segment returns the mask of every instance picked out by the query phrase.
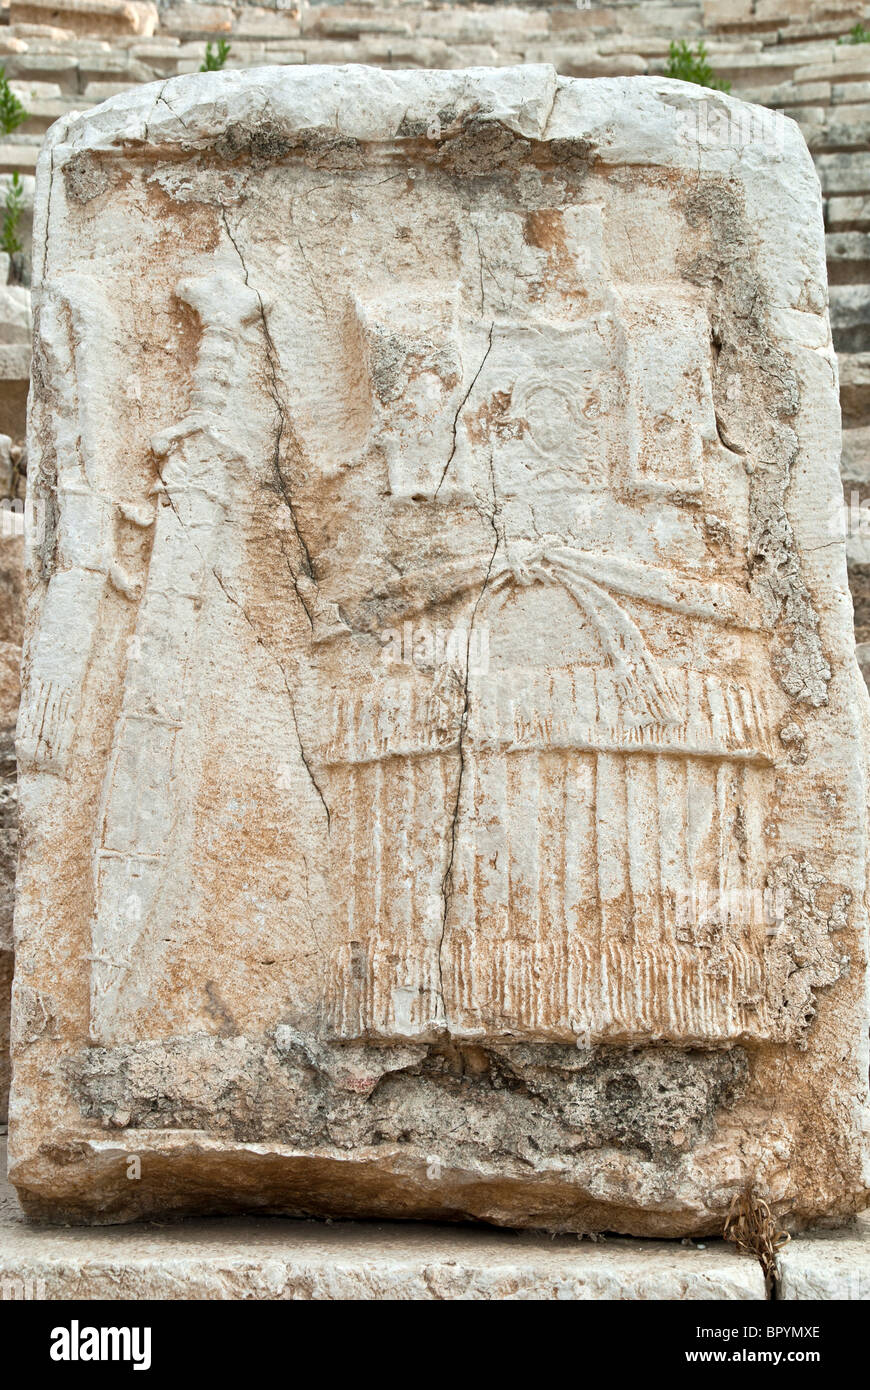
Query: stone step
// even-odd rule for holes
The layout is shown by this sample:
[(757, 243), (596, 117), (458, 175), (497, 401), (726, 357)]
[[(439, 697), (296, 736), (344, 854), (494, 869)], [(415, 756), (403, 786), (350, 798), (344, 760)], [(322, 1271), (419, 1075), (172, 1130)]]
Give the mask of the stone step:
[(854, 611), (854, 625), (856, 642), (870, 647), (870, 509), (854, 507), (847, 511), (846, 553), (849, 585)]
[(0, 342), (0, 381), (29, 381), (31, 351), (29, 342), (8, 343)]
[[(800, 125), (812, 154), (863, 151), (870, 147), (870, 109), (862, 104), (851, 108), (843, 108), (837, 112), (827, 113), (819, 110), (807, 121), (794, 115)], [(852, 111), (862, 114), (852, 117)]]
[(832, 98), (832, 85), (827, 82), (803, 83), (786, 82), (773, 87), (748, 90), (742, 93), (744, 99), (775, 108), (785, 108), (807, 105), (830, 105)]
[(864, 17), (864, 6), (857, 0), (835, 0), (820, 4), (815, 0), (704, 0), (703, 12), (705, 24), (711, 29), (737, 29), (772, 30), (778, 36), (791, 30), (812, 27), (824, 22), (835, 25), (834, 33), (842, 34), (853, 24)]
[(833, 195), (844, 195), (870, 193), (870, 151), (860, 151), (853, 153), (835, 153), (818, 155), (815, 160), (815, 165), (821, 181), (823, 193)]
[[(28, 114), (27, 118), (18, 129), (17, 133), (29, 136), (43, 135), (56, 120), (72, 111), (77, 110), (90, 103), (86, 98), (77, 97), (71, 93), (53, 98), (32, 100), (25, 103)], [(32, 140), (28, 143), (36, 143)]]
[(855, 231), (829, 232), (826, 236), (826, 252), (829, 283), (833, 286), (854, 285), (870, 281), (870, 232)]
[(23, 82), (34, 79), (56, 83), (65, 91), (78, 91), (78, 63), (75, 55), (68, 53), (44, 53), (27, 51), (0, 58), (5, 68), (7, 78)]
[(795, 81), (829, 81), (833, 83), (846, 83), (853, 80), (866, 81), (870, 72), (870, 45), (855, 45), (833, 46), (830, 61), (814, 62), (796, 67), (794, 74)]
[(41, 145), (34, 142), (32, 136), (22, 137), (21, 141), (16, 141), (14, 136), (5, 136), (0, 141), (0, 174), (8, 174), (17, 171), (21, 174), (33, 174)]
[(687, 1242), (617, 1238), (597, 1241), (484, 1228), (391, 1222), (328, 1222), (261, 1218), (198, 1220), (162, 1228), (145, 1224), (89, 1229), (38, 1228), (25, 1223), (14, 1190), (6, 1183), (5, 1139), (0, 1136), (0, 1283), (16, 1297), (14, 1282), (32, 1281), (41, 1298), (116, 1299), (178, 1298), (180, 1290), (184, 1299), (407, 1300), (617, 1299), (621, 1301), (673, 1299), (763, 1300), (767, 1294), (760, 1264), (723, 1241)]
[[(800, 1298), (815, 1299), (830, 1297), (841, 1299), (845, 1297), (867, 1299), (870, 1292), (870, 1270), (868, 1258), (870, 1252), (869, 1248), (864, 1250), (864, 1265), (856, 1280), (854, 1258), (849, 1258), (847, 1270), (843, 1270), (843, 1261), (837, 1260), (838, 1274), (851, 1273), (850, 1284), (841, 1278), (840, 1288), (864, 1289), (864, 1292), (827, 1294), (821, 1290), (825, 1286), (820, 1284), (819, 1275), (825, 1278), (824, 1270), (817, 1264), (814, 1271), (813, 1292), (803, 1292), (811, 1286), (804, 1282), (805, 1271), (794, 1267), (784, 1266), (788, 1271), (787, 1280), (783, 1279), (778, 1297), (782, 1299), (791, 1300)], [(870, 686), (870, 642), (858, 642), (855, 647), (858, 664), (866, 683)], [(870, 1247), (870, 1240), (865, 1234), (864, 1246)]]
[(850, 196), (835, 196), (827, 199), (825, 204), (827, 229), (832, 232), (849, 232), (870, 229), (870, 197)]
[(836, 283), (830, 286), (829, 296), (831, 325), (834, 344), (837, 351), (850, 354), (870, 352), (870, 284)]
[(187, 37), (200, 36), (211, 38), (231, 35), (235, 12), (228, 6), (182, 3), (172, 5), (164, 9), (161, 19), (160, 28), (161, 33)]
[[(840, 19), (832, 17), (805, 24), (793, 24), (776, 31), (776, 43), (781, 44), (803, 44), (815, 40), (831, 39), (835, 41), (843, 36), (851, 25)], [(862, 17), (863, 6), (856, 6), (853, 13), (858, 12), (856, 21)]]
[[(30, 290), (22, 286), (3, 283), (0, 287), (0, 346), (25, 345), (29, 352), (32, 324), (31, 319)], [(5, 269), (8, 274), (8, 257), (4, 257), (7, 263)]]
[[(735, 55), (723, 55), (712, 65), (717, 77), (730, 81), (735, 95), (741, 95), (744, 89), (754, 89), (767, 85), (777, 86), (788, 80), (793, 80), (803, 68), (808, 73), (815, 68), (819, 68), (819, 75), (811, 80), (828, 81), (832, 80), (822, 69), (833, 65), (820, 63), (821, 54), (790, 48), (782, 51), (767, 49), (755, 54)], [(837, 70), (838, 77), (845, 76)]]
[(157, 6), (149, 0), (9, 0), (9, 22), (14, 25), (59, 25), (78, 34), (113, 36), (124, 34), (146, 34), (155, 32), (158, 24)]
[(831, 101), (833, 105), (837, 106), (863, 102), (870, 102), (870, 81), (857, 81), (846, 83), (831, 83)]
[(848, 496), (852, 489), (870, 486), (870, 425), (860, 428), (844, 429), (843, 434), (841, 472), (845, 492)]
[(594, 46), (550, 45), (532, 46), (526, 49), (526, 61), (532, 63), (552, 62), (561, 75), (579, 77), (617, 77), (642, 75), (664, 65), (661, 60), (649, 60), (637, 53), (600, 54)]
[(848, 429), (870, 425), (870, 353), (837, 353), (840, 385), (840, 398), (844, 426)]

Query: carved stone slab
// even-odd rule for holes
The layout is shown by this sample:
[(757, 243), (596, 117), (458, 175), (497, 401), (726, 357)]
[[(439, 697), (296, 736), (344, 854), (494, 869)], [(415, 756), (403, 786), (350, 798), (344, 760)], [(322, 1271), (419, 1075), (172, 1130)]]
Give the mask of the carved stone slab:
[(836, 366), (829, 339), (819, 185), (797, 127), (781, 121), (775, 140), (706, 144), (703, 106), (746, 111), (729, 98), (664, 80), (575, 81), (530, 68), (446, 73), (313, 68), (196, 75), (129, 93), (55, 127), (39, 171), (31, 484), (36, 512), (19, 747), (22, 801), (11, 1175), (35, 1215), (104, 1221), (175, 1209), (472, 1217), (522, 1225), (674, 1235), (719, 1231), (734, 1195), (752, 1191), (794, 1226), (865, 1202), (867, 695), (856, 665), (844, 559)]

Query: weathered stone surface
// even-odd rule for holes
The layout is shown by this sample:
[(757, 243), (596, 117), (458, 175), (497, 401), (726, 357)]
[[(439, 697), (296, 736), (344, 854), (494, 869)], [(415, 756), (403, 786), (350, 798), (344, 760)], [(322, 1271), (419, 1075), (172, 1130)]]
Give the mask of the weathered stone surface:
[[(19, 698), (18, 670), (20, 662), (23, 615), (23, 536), (0, 533), (0, 1122), (6, 1121), (10, 1073), (10, 1007), (13, 966), (13, 924), (14, 886), (17, 857), (17, 792), (14, 747), (14, 730)], [(7, 502), (17, 499), (19, 485), (16, 466), (11, 457), (10, 440), (0, 437), (7, 464), (3, 498)], [(8, 523), (15, 513), (0, 511), (0, 521)]]
[(134, 1225), (98, 1230), (49, 1230), (26, 1225), (13, 1190), (5, 1184), (5, 1140), (0, 1136), (0, 1299), (341, 1300), (763, 1300), (766, 1288), (759, 1263), (718, 1240), (700, 1247), (687, 1243), (610, 1239), (596, 1243), (571, 1237), (413, 1224), (336, 1223), (249, 1218), (241, 1221), (193, 1220), (161, 1228)]
[(38, 172), (29, 487), (48, 524), (34, 547), (19, 748), (24, 846), (18, 884), (11, 1173), (28, 1211), (55, 1219), (112, 1221), (173, 1208), (481, 1218), (503, 1224), (677, 1235), (720, 1231), (732, 1197), (750, 1185), (795, 1225), (864, 1204), (866, 692), (856, 663), (844, 559), (836, 373), (828, 326), (820, 190), (797, 127), (785, 121), (780, 147), (699, 140), (704, 109), (741, 119), (741, 103), (661, 79), (574, 81), (535, 67), (463, 73), (317, 69), (193, 76), (132, 93), (55, 127)]
[(777, 1298), (784, 1300), (837, 1300), (870, 1301), (870, 1222), (865, 1214), (851, 1227), (843, 1231), (820, 1231), (796, 1239), (785, 1247), (778, 1260)]
[(17, 25), (58, 25), (77, 34), (108, 36), (136, 34), (150, 37), (155, 31), (159, 20), (157, 6), (149, 0), (10, 0), (10, 22)]
[(0, 344), (30, 344), (31, 330), (30, 291), (24, 286), (3, 284), (0, 288)]

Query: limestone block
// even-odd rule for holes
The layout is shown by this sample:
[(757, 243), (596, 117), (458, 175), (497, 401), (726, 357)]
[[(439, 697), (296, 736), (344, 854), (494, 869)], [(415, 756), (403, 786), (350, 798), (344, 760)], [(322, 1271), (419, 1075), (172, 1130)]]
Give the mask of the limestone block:
[(541, 19), (548, 21), (550, 32), (560, 41), (569, 41), (575, 38), (583, 39), (593, 30), (597, 33), (618, 31), (622, 28), (631, 30), (637, 27), (626, 23), (624, 14), (620, 15), (619, 10), (601, 5), (588, 8), (548, 7), (543, 13), (539, 12)]
[(0, 1135), (0, 1287), (4, 1298), (198, 1300), (456, 1300), (563, 1301), (764, 1300), (766, 1287), (759, 1263), (717, 1240), (702, 1244), (611, 1239), (594, 1243), (577, 1237), (418, 1224), (333, 1223), (252, 1218), (234, 1221), (206, 1219), (95, 1230), (36, 1227), (25, 1223), (13, 1190), (5, 1182), (5, 1139)]
[(829, 82), (837, 85), (851, 80), (866, 82), (870, 69), (870, 55), (866, 50), (866, 45), (848, 45), (834, 47), (829, 57), (820, 62), (814, 61), (797, 67), (794, 74), (794, 80), (798, 82)]
[(287, 41), (298, 38), (301, 33), (301, 26), (298, 16), (298, 12), (281, 14), (273, 11), (253, 11), (245, 8), (233, 24), (233, 42), (246, 39)]
[(636, 76), (648, 71), (648, 62), (636, 53), (601, 54), (592, 45), (559, 45), (547, 44), (533, 47), (528, 51), (532, 61), (541, 61), (548, 58), (560, 73), (570, 76), (596, 77), (617, 76)]
[(10, 1012), (14, 957), (11, 950), (0, 946), (0, 1123), (4, 1123), (7, 1117), (11, 1072), (10, 1045)]
[(818, 113), (820, 119), (816, 119), (811, 115), (806, 123), (802, 113), (790, 110), (789, 115), (800, 124), (810, 149), (813, 153), (825, 151), (865, 151), (870, 143), (870, 123), (865, 106), (846, 107), (834, 113)]
[(862, 231), (830, 232), (826, 237), (826, 249), (829, 277), (830, 282), (843, 284), (870, 280), (870, 233)]
[(816, 167), (825, 194), (841, 195), (870, 194), (870, 151), (855, 153), (834, 153), (818, 155), (816, 159)]
[(181, 3), (173, 5), (165, 10), (161, 18), (161, 34), (189, 34), (228, 35), (233, 29), (234, 12), (230, 6), (201, 4), (196, 3)]
[(35, 141), (33, 136), (27, 137), (8, 137), (0, 143), (0, 174), (8, 174), (16, 171), (29, 175), (34, 172), (40, 148), (39, 143)]
[(870, 420), (870, 353), (865, 352), (849, 353), (838, 353), (838, 364), (840, 387), (840, 396), (844, 420), (850, 428)]
[(866, 228), (870, 228), (870, 197), (845, 197), (835, 196), (827, 199), (827, 224), (832, 232), (843, 232), (862, 231)]
[(780, 1255), (777, 1297), (782, 1300), (833, 1300), (870, 1301), (870, 1224), (864, 1215), (849, 1229), (842, 1232), (821, 1231), (794, 1241), (787, 1245)]
[[(870, 102), (870, 82), (852, 81), (844, 83), (831, 83), (831, 100), (835, 106), (845, 104)], [(816, 85), (828, 85), (826, 84), (806, 84), (807, 89), (813, 90)]]
[(24, 438), (26, 419), (26, 409), (30, 372), (31, 352), (29, 343), (0, 343), (0, 432), (17, 441)]
[(795, 1227), (863, 1207), (867, 1073), (865, 909), (868, 697), (856, 660), (844, 550), (836, 364), (829, 337), (820, 187), (796, 125), (782, 122), (780, 143), (705, 140), (710, 105), (740, 126), (746, 111), (736, 100), (659, 78), (575, 80), (530, 66), (460, 72), (308, 67), (200, 74), (129, 92), (53, 127), (37, 172), (34, 299), (36, 336), (27, 487), (47, 529), (31, 541), (19, 755), (23, 850), (17, 887), (10, 1174), (29, 1213), (54, 1220), (112, 1222), (171, 1210), (473, 1219), (508, 1225), (675, 1236), (720, 1233), (733, 1197), (750, 1187)]
[(51, 81), (60, 86), (65, 91), (77, 91), (78, 70), (76, 52), (48, 53), (23, 51), (3, 61), (7, 77), (16, 79), (23, 82), (28, 80)]
[[(28, 381), (30, 373), (31, 350), (29, 342), (21, 341), (9, 343), (0, 341), (0, 381)], [(13, 288), (6, 286), (6, 290)]]
[(837, 350), (846, 353), (866, 353), (870, 348), (870, 284), (832, 284), (830, 288), (830, 309), (832, 330)]
[(854, 486), (870, 490), (870, 427), (859, 428), (844, 431), (841, 471), (844, 487), (847, 491)]
[[(23, 616), (23, 537), (13, 534), (8, 526), (0, 524), (0, 1124), (6, 1120), (9, 1085), (9, 1036), (11, 991), (13, 967), (13, 919), (14, 887), (17, 853), (17, 796), (13, 733), (18, 703), (18, 682)], [(12, 499), (12, 485), (8, 478), (4, 483), (3, 503)], [(11, 442), (0, 435), (0, 452), (8, 458)], [(0, 523), (8, 521), (10, 514), (4, 510), (0, 514)]]
[(9, 19), (11, 24), (59, 26), (76, 34), (103, 36), (139, 35), (148, 36), (154, 34), (158, 23), (157, 5), (147, 0), (49, 0), (10, 0)]
[(704, 0), (703, 11), (705, 24), (713, 29), (735, 27), (753, 27), (755, 23), (755, 6), (752, 0)]
[(25, 286), (0, 284), (0, 344), (30, 344), (31, 332), (31, 315), (30, 292)]
[(844, 22), (861, 20), (863, 13), (863, 7), (859, 0), (758, 0), (753, 6), (759, 21), (771, 21), (784, 26), (795, 20), (803, 19), (807, 20), (837, 15), (841, 16)]
[[(399, 9), (393, 8), (377, 10), (367, 6), (341, 4), (337, 6), (323, 5), (309, 6), (300, 11), (299, 28), (302, 33), (323, 38), (355, 38), (365, 33), (394, 34), (407, 36), (414, 32), (416, 15), (407, 16)], [(426, 28), (431, 31), (431, 16), (426, 16)]]

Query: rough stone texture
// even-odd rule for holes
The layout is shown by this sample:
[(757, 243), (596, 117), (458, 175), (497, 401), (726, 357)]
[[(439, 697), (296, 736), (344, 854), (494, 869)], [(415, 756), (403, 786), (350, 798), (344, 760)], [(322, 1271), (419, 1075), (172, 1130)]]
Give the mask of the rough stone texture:
[(193, 1220), (161, 1228), (138, 1226), (98, 1230), (49, 1230), (26, 1224), (12, 1188), (5, 1184), (5, 1143), (0, 1137), (0, 1299), (363, 1300), (763, 1300), (766, 1293), (759, 1263), (717, 1240), (702, 1247), (687, 1244), (616, 1239), (595, 1243), (570, 1237), (414, 1224), (336, 1223), (254, 1218), (239, 1221)]
[(18, 25), (55, 26), (73, 33), (83, 33), (104, 36), (139, 35), (148, 36), (154, 34), (158, 21), (157, 6), (148, 0), (55, 0), (10, 0), (9, 9), (10, 23)]
[[(37, 173), (29, 488), (48, 525), (34, 548), (19, 732), (23, 856), (18, 883), (11, 1175), (29, 1212), (54, 1219), (114, 1221), (174, 1208), (482, 1218), (494, 1223), (670, 1235), (719, 1232), (733, 1195), (751, 1185), (795, 1226), (864, 1204), (866, 691), (855, 660), (842, 533), (838, 413), (818, 183), (797, 127), (735, 149), (697, 141), (701, 104), (740, 120), (740, 103), (660, 79), (575, 81), (533, 68), (420, 75), (350, 68), (194, 76), (130, 94), (55, 127)], [(142, 1156), (142, 1180), (127, 1180), (128, 1154)]]
[[(870, 105), (866, 47), (840, 42), (857, 21), (870, 28), (870, 5), (823, 3), (821, 14), (788, 3), (763, 13), (741, 0), (702, 5), (701, 0), (664, 7), (642, 2), (578, 9), (576, 4), (452, 3), (434, 7), (425, 0), (401, 0), (400, 4), (301, 3), (290, 12), (274, 0), (262, 6), (244, 3), (220, 6), (162, 0), (159, 31), (153, 36), (105, 32), (113, 10), (124, 11), (123, 1), (110, 0), (109, 12), (87, 3), (77, 9), (75, 33), (64, 8), (63, 24), (18, 22), (20, 9), (0, 32), (0, 56), (29, 115), (20, 129), (0, 146), (0, 167), (24, 172), (25, 210), (18, 232), (29, 254), (33, 167), (43, 133), (57, 117), (97, 102), (129, 85), (199, 69), (206, 39), (222, 36), (231, 41), (230, 67), (359, 60), (392, 67), (414, 63), (462, 66), (474, 44), (477, 62), (551, 61), (565, 73), (600, 71), (605, 62), (614, 75), (663, 72), (670, 38), (703, 39), (716, 72), (729, 78), (736, 94), (786, 112), (800, 124), (824, 181), (829, 278), (833, 285), (866, 286), (870, 270), (865, 244), (870, 231), (870, 165), (866, 148)], [(851, 523), (847, 555), (862, 670), (870, 678), (870, 592), (868, 582), (870, 395), (870, 354), (845, 349), (866, 330), (861, 315), (841, 329), (834, 325), (845, 422), (843, 482)], [(0, 427), (18, 443), (23, 437), (30, 356), (19, 341), (17, 304), (0, 296)], [(45, 0), (38, 17), (44, 22), (60, 7)], [(0, 254), (0, 281), (8, 277), (8, 259)], [(0, 201), (4, 201), (9, 175), (0, 173)], [(2, 317), (7, 307), (14, 311), (9, 326)], [(0, 1024), (0, 1059), (5, 1057)]]
[[(9, 1087), (9, 1047), (10, 997), (13, 969), (13, 923), (14, 885), (17, 856), (17, 797), (14, 730), (19, 698), (18, 668), (20, 660), (23, 614), (23, 536), (0, 533), (0, 1122), (6, 1119)], [(16, 499), (18, 487), (9, 441), (0, 438), (0, 453), (6, 474), (2, 495), (7, 499)], [(11, 522), (15, 513), (0, 513), (0, 522)]]
[(870, 1221), (865, 1213), (851, 1228), (844, 1231), (819, 1231), (792, 1241), (780, 1254), (778, 1262), (777, 1297), (785, 1301), (802, 1300), (870, 1300)]

